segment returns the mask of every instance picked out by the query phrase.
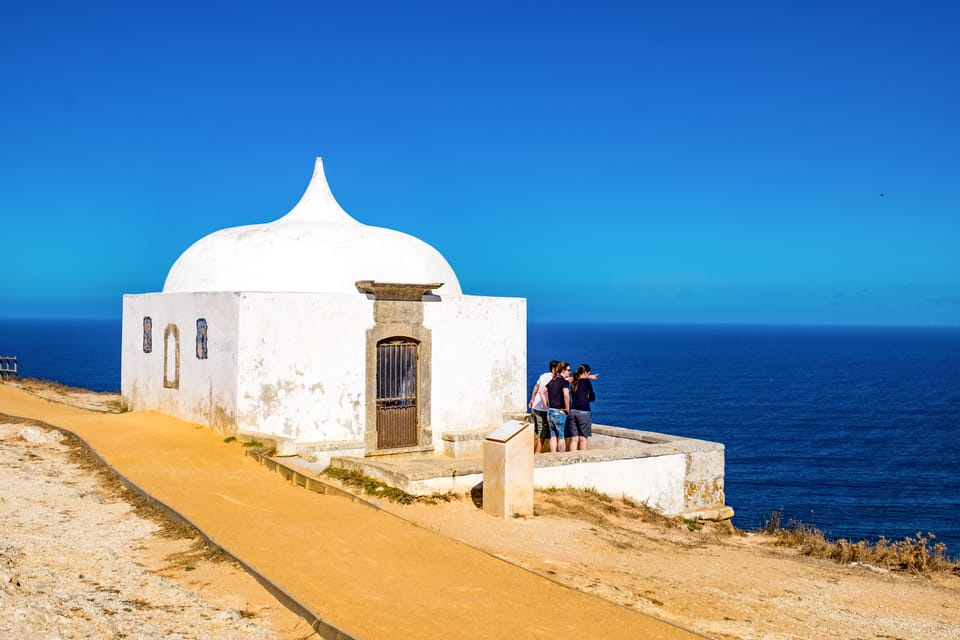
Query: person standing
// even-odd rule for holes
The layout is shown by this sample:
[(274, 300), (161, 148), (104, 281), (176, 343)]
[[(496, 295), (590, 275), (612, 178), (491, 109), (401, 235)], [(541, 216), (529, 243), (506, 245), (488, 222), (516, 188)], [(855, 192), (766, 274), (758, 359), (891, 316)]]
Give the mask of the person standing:
[(551, 359), (548, 371), (540, 375), (533, 388), (529, 404), (533, 421), (534, 431), (534, 454), (541, 453), (543, 444), (550, 438), (550, 431), (547, 416), (547, 407), (544, 403), (540, 393), (540, 389), (545, 389), (547, 384), (553, 379), (555, 370), (559, 362)]
[(596, 398), (591, 379), (596, 379), (595, 375), (591, 376), (589, 364), (581, 364), (573, 375), (573, 379), (571, 383), (571, 406), (567, 421), (567, 429), (566, 448), (571, 451), (588, 449), (588, 441), (592, 434), (592, 418), (590, 404)]
[(552, 379), (540, 393), (547, 406), (547, 416), (550, 429), (549, 447), (551, 452), (558, 451), (564, 451), (565, 446), (567, 414), (570, 408), (570, 384), (566, 379), (570, 374), (570, 365), (566, 362), (560, 362), (556, 368)]

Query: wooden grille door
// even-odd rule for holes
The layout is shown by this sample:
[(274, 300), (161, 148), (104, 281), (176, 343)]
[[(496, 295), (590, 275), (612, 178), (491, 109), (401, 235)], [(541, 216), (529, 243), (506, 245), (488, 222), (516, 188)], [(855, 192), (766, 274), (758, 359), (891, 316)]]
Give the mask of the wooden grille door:
[(418, 444), (417, 413), (417, 361), (418, 343), (401, 339), (388, 339), (377, 344), (377, 445), (380, 449), (414, 446)]

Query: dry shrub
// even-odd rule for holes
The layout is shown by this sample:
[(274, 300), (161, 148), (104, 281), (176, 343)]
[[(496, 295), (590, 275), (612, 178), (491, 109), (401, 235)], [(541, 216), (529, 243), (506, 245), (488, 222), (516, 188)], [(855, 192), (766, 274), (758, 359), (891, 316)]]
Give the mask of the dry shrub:
[(908, 536), (904, 540), (892, 542), (883, 537), (874, 543), (863, 540), (853, 542), (842, 538), (832, 542), (817, 528), (795, 521), (782, 526), (782, 514), (774, 511), (760, 531), (776, 537), (776, 544), (798, 549), (801, 554), (835, 561), (842, 564), (858, 563), (874, 565), (897, 571), (905, 571), (919, 574), (938, 571), (960, 572), (960, 563), (950, 559), (946, 552), (946, 544), (933, 542), (935, 536), (931, 533), (923, 534), (919, 532), (914, 536)]

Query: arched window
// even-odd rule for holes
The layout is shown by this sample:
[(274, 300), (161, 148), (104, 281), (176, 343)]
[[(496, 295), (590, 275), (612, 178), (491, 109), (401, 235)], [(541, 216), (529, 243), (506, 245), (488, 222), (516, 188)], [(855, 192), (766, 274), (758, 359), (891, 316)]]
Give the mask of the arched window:
[(179, 389), (180, 355), (179, 330), (175, 324), (168, 324), (164, 332), (164, 357), (163, 386), (166, 388), (175, 389)]

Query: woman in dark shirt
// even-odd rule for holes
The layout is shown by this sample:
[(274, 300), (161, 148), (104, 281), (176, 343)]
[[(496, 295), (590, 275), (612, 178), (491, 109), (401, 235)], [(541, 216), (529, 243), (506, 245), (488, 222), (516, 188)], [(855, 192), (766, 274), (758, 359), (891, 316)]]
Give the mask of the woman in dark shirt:
[(590, 377), (590, 366), (582, 363), (574, 374), (571, 386), (572, 391), (571, 406), (566, 425), (566, 450), (571, 451), (588, 449), (588, 440), (592, 435), (592, 420), (590, 408), (590, 403), (595, 400), (595, 394)]
[(561, 362), (554, 372), (554, 376), (542, 392), (545, 397), (545, 403), (548, 408), (547, 415), (550, 430), (549, 451), (564, 451), (564, 441), (566, 434), (566, 426), (567, 416), (570, 406), (570, 386), (566, 379), (570, 374), (570, 365), (566, 362)]

